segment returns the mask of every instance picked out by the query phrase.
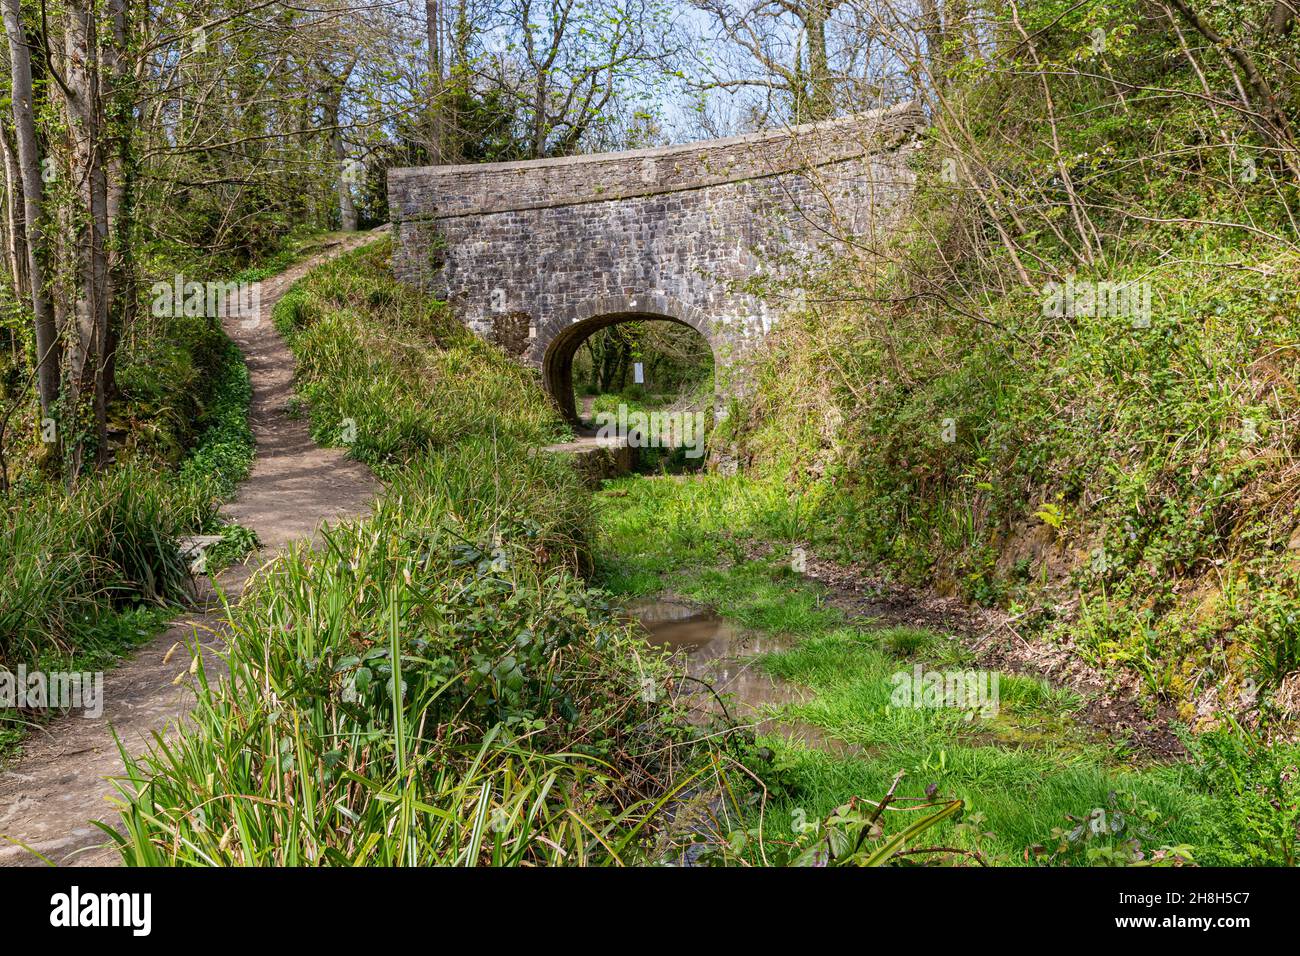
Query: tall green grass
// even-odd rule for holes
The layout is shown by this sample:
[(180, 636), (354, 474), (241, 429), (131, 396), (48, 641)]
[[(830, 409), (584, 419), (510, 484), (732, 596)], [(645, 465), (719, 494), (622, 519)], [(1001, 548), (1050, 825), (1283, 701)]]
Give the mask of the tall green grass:
[(181, 535), (217, 530), (217, 508), (246, 474), (252, 459), (252, 437), (245, 418), (250, 391), (246, 367), (234, 346), (228, 344), (215, 371), (216, 384), (202, 419), (199, 442), (175, 472), (144, 459), (130, 459), (101, 475), (82, 481), (70, 494), (60, 485), (26, 485), (0, 501), (5, 517), (0, 527), (0, 665), (72, 658), (84, 649), (85, 638), (103, 631), (101, 618), (138, 603), (162, 604), (186, 599), (191, 578), (176, 541)]
[(0, 643), (0, 656), (6, 663), (35, 660), (50, 649), (70, 653), (75, 650), (79, 624), (103, 608), (129, 600), (160, 601), (179, 596), (189, 574), (174, 541), (184, 521), (170, 506), (161, 483), (146, 469), (126, 465), (70, 496), (58, 490), (12, 505), (0, 542)]
[(510, 534), (504, 548), (471, 541), (435, 517), (449, 501), (436, 493), (412, 512), (405, 501), (385, 504), (371, 520), (334, 529), (320, 554), (298, 549), (278, 562), (232, 614), (229, 678), (216, 687), (203, 683), (191, 730), (173, 743), (160, 738), (148, 756), (128, 762), (122, 855), (129, 864), (391, 865), (619, 862), (633, 850), (630, 834), (663, 796), (659, 779), (671, 776), (672, 739), (656, 726), (656, 709), (639, 698), (641, 675), (661, 673), (653, 659), (637, 670), (628, 630), (569, 573), (538, 566), (528, 537)]

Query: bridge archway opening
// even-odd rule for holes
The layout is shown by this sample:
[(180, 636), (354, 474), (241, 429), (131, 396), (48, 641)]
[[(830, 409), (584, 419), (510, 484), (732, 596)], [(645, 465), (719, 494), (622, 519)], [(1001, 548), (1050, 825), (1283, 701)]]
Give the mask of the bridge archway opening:
[(693, 325), (671, 315), (629, 311), (592, 316), (563, 328), (548, 345), (541, 361), (544, 386), (572, 425), (582, 433), (595, 433), (597, 411), (613, 412), (621, 403), (633, 411), (674, 411), (684, 414), (704, 411), (707, 425), (711, 425), (714, 372), (717, 358), (710, 340)]

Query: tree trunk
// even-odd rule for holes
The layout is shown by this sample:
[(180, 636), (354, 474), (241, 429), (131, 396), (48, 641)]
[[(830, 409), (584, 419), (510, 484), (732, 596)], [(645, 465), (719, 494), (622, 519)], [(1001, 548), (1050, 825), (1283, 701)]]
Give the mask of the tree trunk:
[(61, 348), (46, 283), (46, 252), (42, 218), (43, 183), (41, 166), (37, 153), (30, 55), (21, 24), (19, 0), (0, 0), (9, 45), (12, 88), (12, 107), (17, 147), (17, 158), (22, 187), (26, 236), (27, 262), (34, 322), (38, 369), (38, 393), (43, 416), (51, 416), (60, 391)]
[(828, 118), (834, 114), (834, 98), (827, 50), (826, 29), (830, 13), (827, 0), (812, 0), (805, 12), (805, 24), (808, 46), (808, 120), (816, 121)]
[(347, 154), (340, 124), (342, 98), (359, 56), (355, 53), (337, 78), (331, 76), (325, 87), (324, 112), (329, 132), (331, 152), (335, 167), (341, 228), (344, 232), (355, 232), (358, 228), (358, 214), (352, 194)]
[(21, 202), (23, 192), (20, 171), (11, 130), (8, 123), (0, 122), (0, 147), (3, 153), (6, 193), (5, 200), (5, 250), (15, 296), (18, 301), (29, 299), (31, 294), (27, 260), (25, 224)]
[[(108, 188), (102, 145), (103, 122), (97, 42), (92, 0), (69, 0), (65, 22), (66, 87), (63, 91), (71, 143), (72, 171), (78, 202), (73, 274), (78, 287), (74, 304), (75, 338), (68, 379), (69, 407), (80, 418), (88, 395), (91, 403), (98, 456), (101, 460), (106, 443), (106, 401), (104, 374), (108, 342), (109, 273), (108, 264)], [(75, 480), (84, 462), (85, 434), (79, 423), (73, 436), (69, 461), (69, 477)]]
[[(133, 153), (133, 141), (135, 126), (135, 92), (132, 71), (127, 57), (129, 0), (109, 0), (108, 9), (111, 20), (111, 41), (106, 48), (106, 62), (109, 85), (108, 96), (110, 111), (108, 126), (110, 146), (106, 210), (109, 233), (108, 289), (109, 305), (105, 341), (102, 383), (105, 400), (110, 402), (116, 393), (115, 362), (120, 333), (134, 322), (137, 304), (135, 263), (132, 251), (132, 230), (134, 214), (135, 163)], [(106, 457), (108, 449), (104, 444), (101, 454)]]
[(931, 83), (935, 89), (942, 89), (945, 85), (947, 72), (944, 51), (944, 26), (937, 0), (921, 0), (922, 25), (926, 43), (926, 60)]
[[(341, 229), (345, 232), (355, 232), (358, 228), (358, 216), (352, 193), (346, 151), (341, 129), (339, 127), (339, 101), (336, 97), (327, 104), (326, 113), (326, 120), (330, 128), (330, 136), (331, 152), (336, 170), (337, 190)], [(341, 87), (336, 96), (341, 98)]]
[(439, 0), (426, 0), (425, 5), (429, 71), (429, 82), (428, 86), (430, 131), (429, 153), (432, 164), (439, 165), (444, 162), (445, 140), (445, 124), (443, 96), (444, 80), (440, 27)]

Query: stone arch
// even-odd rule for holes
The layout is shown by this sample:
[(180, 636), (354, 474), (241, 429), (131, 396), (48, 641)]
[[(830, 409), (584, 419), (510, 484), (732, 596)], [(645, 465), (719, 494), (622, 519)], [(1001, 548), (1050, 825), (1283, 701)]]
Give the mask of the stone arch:
[(573, 394), (572, 361), (579, 347), (593, 334), (603, 328), (629, 321), (669, 321), (692, 328), (702, 336), (713, 354), (715, 370), (719, 368), (723, 357), (714, 338), (711, 324), (696, 311), (666, 296), (652, 294), (638, 295), (603, 296), (585, 303), (540, 331), (532, 353), (533, 360), (541, 369), (543, 386), (559, 407), (566, 419), (577, 425), (578, 419)]

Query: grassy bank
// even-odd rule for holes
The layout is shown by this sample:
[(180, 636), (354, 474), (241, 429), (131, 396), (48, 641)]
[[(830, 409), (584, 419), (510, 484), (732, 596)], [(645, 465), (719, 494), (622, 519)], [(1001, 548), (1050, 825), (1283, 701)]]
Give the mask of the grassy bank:
[(291, 551), (260, 575), (231, 614), (230, 680), (201, 692), (191, 730), (129, 765), (122, 858), (132, 864), (563, 864), (624, 862), (642, 857), (657, 827), (655, 807), (683, 783), (685, 730), (668, 704), (642, 692), (646, 681), (662, 681), (663, 664), (578, 576), (590, 549), (590, 497), (565, 461), (531, 451), (562, 427), (531, 375), (454, 322), (440, 305), (392, 280), (385, 241), (316, 270), (280, 301), (275, 318), (299, 361), (297, 389), (318, 437), (347, 445), (389, 483), (372, 517), (333, 528), (323, 549)]
[[(1296, 390), (1300, 375), (1295, 352), (1296, 260), (1277, 250), (1257, 250), (1250, 271), (1167, 265), (1151, 274), (1164, 302), (1149, 329), (1106, 318), (1077, 318), (1068, 329), (1049, 332), (1029, 296), (1007, 296), (991, 314), (1007, 331), (931, 325), (922, 317), (906, 317), (883, 338), (848, 314), (806, 314), (773, 337), (770, 369), (751, 406), (732, 415), (741, 425), (740, 444), (756, 473), (791, 478), (806, 501), (807, 535), (818, 547), (848, 561), (872, 560), (899, 579), (1027, 614), (1026, 632), (1069, 645), (1088, 663), (1137, 678), (1150, 696), (1181, 703), (1184, 717), (1237, 707), (1247, 685), (1277, 690), (1300, 665), (1300, 564), (1296, 558)], [(789, 391), (823, 375), (827, 364), (843, 371), (796, 403)], [(874, 381), (871, 391), (853, 388), (854, 381)]]
[[(1100, 737), (1078, 717), (1083, 703), (1076, 695), (1030, 678), (1001, 673), (998, 713), (892, 706), (893, 675), (916, 668), (945, 672), (973, 667), (969, 652), (947, 635), (851, 620), (825, 601), (823, 590), (790, 570), (790, 548), (806, 539), (810, 503), (773, 482), (710, 475), (691, 479), (632, 478), (609, 482), (597, 497), (601, 531), (597, 580), (618, 595), (641, 596), (667, 591), (709, 605), (743, 628), (797, 638), (795, 648), (762, 661), (769, 673), (808, 690), (809, 700), (781, 711), (786, 718), (814, 725), (845, 746), (831, 752), (798, 746), (777, 735), (760, 740), (777, 754), (772, 764), (758, 768), (772, 794), (762, 815), (752, 820), (754, 842), (777, 851), (854, 798), (879, 799), (903, 770), (898, 796), (920, 799), (931, 793), (964, 800), (964, 815), (937, 825), (926, 841), (978, 852), (987, 863), (1132, 863), (1161, 854), (1166, 862), (1189, 855), (1199, 863), (1283, 863), (1295, 858), (1295, 788), (1285, 768), (1297, 760), (1295, 748), (1271, 749), (1240, 733), (1217, 732), (1194, 744), (1194, 759), (1165, 767), (1138, 760), (1123, 740)], [(1091, 822), (1105, 818), (1105, 831), (1095, 833)]]

